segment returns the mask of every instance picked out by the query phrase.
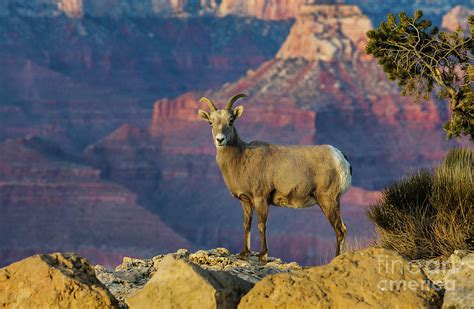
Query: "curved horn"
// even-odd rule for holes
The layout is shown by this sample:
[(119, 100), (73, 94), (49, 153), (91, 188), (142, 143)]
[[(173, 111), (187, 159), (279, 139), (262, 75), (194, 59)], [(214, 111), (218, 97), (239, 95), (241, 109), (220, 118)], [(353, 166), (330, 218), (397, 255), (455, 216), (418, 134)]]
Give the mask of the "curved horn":
[(230, 98), (226, 106), (225, 107), (226, 110), (230, 110), (235, 102), (239, 99), (242, 98), (247, 97), (247, 95), (245, 94), (240, 93), (235, 95)]
[(205, 97), (203, 97), (198, 101), (201, 103), (205, 103), (210, 107), (208, 108), (212, 111), (216, 111), (217, 109), (213, 102), (209, 99)]

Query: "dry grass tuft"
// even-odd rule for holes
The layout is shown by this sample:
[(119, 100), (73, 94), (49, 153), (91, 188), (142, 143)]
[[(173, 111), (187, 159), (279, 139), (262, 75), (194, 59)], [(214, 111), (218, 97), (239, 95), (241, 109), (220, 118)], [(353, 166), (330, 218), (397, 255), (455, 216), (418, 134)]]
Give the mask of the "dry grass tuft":
[(416, 259), (451, 255), (456, 249), (469, 250), (474, 250), (474, 155), (472, 150), (465, 148), (457, 148), (451, 150), (443, 161), (432, 173), (423, 170), (409, 176), (390, 186), (382, 191), (382, 197), (376, 204), (371, 206), (368, 212), (369, 219), (376, 225), (376, 230), (379, 236), (378, 244), (385, 248), (394, 250), (412, 259)]

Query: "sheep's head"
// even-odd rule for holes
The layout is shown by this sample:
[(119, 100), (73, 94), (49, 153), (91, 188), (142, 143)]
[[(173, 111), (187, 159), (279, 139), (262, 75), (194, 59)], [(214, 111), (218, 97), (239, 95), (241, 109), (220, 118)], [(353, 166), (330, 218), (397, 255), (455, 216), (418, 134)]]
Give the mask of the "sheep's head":
[(237, 94), (230, 98), (224, 109), (218, 110), (210, 99), (204, 97), (199, 100), (199, 102), (208, 104), (210, 112), (199, 109), (198, 113), (201, 118), (205, 120), (211, 125), (212, 129), (213, 140), (216, 147), (225, 147), (233, 140), (236, 133), (233, 125), (235, 120), (243, 114), (243, 106), (238, 106), (233, 109), (232, 106), (237, 100), (247, 96), (244, 94)]

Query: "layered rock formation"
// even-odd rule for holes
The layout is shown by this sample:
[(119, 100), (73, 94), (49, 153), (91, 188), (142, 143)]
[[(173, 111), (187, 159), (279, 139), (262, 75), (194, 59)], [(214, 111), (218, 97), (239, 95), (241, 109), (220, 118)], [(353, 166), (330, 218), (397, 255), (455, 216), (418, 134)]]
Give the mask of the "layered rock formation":
[(85, 162), (101, 170), (101, 175), (103, 179), (114, 181), (127, 187), (134, 192), (143, 200), (147, 200), (151, 198), (153, 194), (159, 190), (159, 184), (161, 180), (161, 171), (159, 166), (160, 156), (159, 144), (151, 142), (148, 132), (144, 130), (126, 123), (111, 134), (97, 143), (86, 148), (84, 152), (83, 158)]
[(86, 259), (72, 253), (38, 254), (0, 269), (0, 306), (8, 308), (118, 308), (118, 302), (107, 289), (96, 277), (93, 269)]
[[(4, 264), (38, 251), (69, 250), (76, 250), (91, 258), (94, 262), (113, 263), (122, 257), (124, 252), (132, 251), (143, 256), (176, 249), (183, 246), (190, 247), (189, 243), (165, 225), (158, 216), (142, 208), (137, 202), (137, 195), (119, 185), (101, 179), (99, 170), (82, 165), (78, 160), (63, 153), (59, 147), (37, 138), (28, 138), (17, 140), (8, 140), (0, 145), (0, 212), (0, 262)], [(100, 251), (109, 252), (103, 255)]]
[[(371, 22), (367, 16), (364, 16), (359, 8), (355, 6), (345, 5), (303, 5), (300, 10), (300, 14), (287, 39), (276, 56), (277, 59), (304, 59), (310, 61), (318, 61), (331, 62), (339, 59), (356, 57), (361, 58), (365, 53), (365, 45), (367, 40), (365, 34), (372, 26)], [(354, 55), (355, 51), (359, 54)]]
[(56, 16), (62, 12), (72, 18), (80, 18), (85, 15), (97, 17), (154, 17), (158, 16), (163, 17), (176, 16), (185, 17), (190, 15), (197, 16), (195, 15), (213, 14), (217, 8), (217, 4), (215, 0), (110, 0), (36, 0), (32, 1), (18, 0), (4, 0), (0, 9), (0, 13), (4, 15), (19, 14), (23, 16), (39, 17), (46, 16)]
[[(3, 100), (1, 104), (0, 141), (9, 138), (20, 138), (27, 135), (43, 136), (58, 143), (64, 148), (70, 150), (82, 149), (88, 144), (109, 133), (125, 122), (141, 123), (149, 111), (139, 105), (139, 101), (125, 95), (114, 94), (109, 90), (86, 83), (79, 82), (67, 75), (11, 53), (4, 56), (0, 57), (0, 64), (4, 69), (0, 77)], [(103, 102), (113, 102), (114, 108), (112, 109)]]
[(462, 5), (472, 8), (472, 3), (467, 0), (459, 0), (437, 1), (428, 0), (402, 1), (395, 2), (391, 1), (381, 2), (377, 0), (278, 0), (263, 0), (259, 1), (241, 0), (223, 0), (217, 10), (217, 14), (221, 16), (226, 15), (231, 15), (250, 16), (270, 20), (278, 20), (298, 17), (301, 12), (304, 5), (313, 3), (334, 5), (335, 4), (345, 4), (358, 6), (370, 17), (375, 24), (379, 24), (384, 19), (388, 13), (397, 13), (403, 11), (411, 13), (419, 9), (423, 11), (428, 17), (438, 22), (444, 14), (456, 5)]
[[(203, 122), (197, 115), (197, 109), (201, 106), (196, 102), (197, 97), (193, 95), (184, 95), (172, 100), (163, 99), (155, 102), (151, 121), (150, 132), (152, 138), (160, 140), (162, 149), (166, 154), (170, 153), (187, 155), (188, 154), (214, 154), (215, 150), (213, 144), (209, 143), (210, 137), (207, 123)], [(298, 110), (294, 100), (287, 98), (281, 107), (275, 108), (268, 106), (268, 108), (249, 105), (246, 109), (246, 114), (240, 122), (242, 129), (238, 132), (245, 136), (256, 135), (261, 139), (267, 140), (273, 137), (275, 130), (279, 130), (279, 139), (290, 143), (293, 139), (292, 132), (303, 132), (296, 139), (301, 143), (311, 143), (315, 137), (315, 129), (316, 113)], [(190, 134), (190, 132), (201, 132), (201, 134)], [(260, 72), (250, 73), (258, 76)], [(223, 105), (223, 100), (219, 103)]]
[[(286, 34), (289, 26), (284, 23), (242, 22), (237, 18), (180, 20), (92, 19), (86, 15), (79, 22), (56, 15), (59, 1), (0, 1), (0, 11), (3, 16), (0, 31), (2, 46), (0, 53), (0, 90), (2, 94), (0, 109), (0, 139), (17, 138), (30, 134), (46, 137), (60, 144), (65, 149), (75, 151), (97, 141), (125, 123), (145, 125), (149, 122), (149, 103), (157, 96), (174, 95), (191, 87), (208, 88), (239, 76), (251, 66), (256, 66), (273, 55)], [(155, 161), (160, 161), (155, 150), (144, 156), (139, 144), (122, 145), (121, 132), (109, 138), (117, 140), (112, 152), (99, 153), (104, 147), (89, 148), (84, 160), (98, 168), (88, 168), (78, 162), (86, 176), (82, 179), (76, 179), (76, 168), (69, 164), (57, 167), (63, 158), (44, 158), (38, 166), (15, 153), (18, 149), (15, 142), (2, 144), (3, 168), (0, 178), (8, 179), (12, 170), (24, 179), (36, 179), (26, 186), (13, 177), (1, 188), (2, 206), (8, 209), (2, 217), (4, 231), (1, 243), (0, 264), (4, 264), (37, 251), (63, 248), (76, 249), (97, 261), (111, 264), (121, 257), (122, 253), (112, 250), (119, 238), (135, 239), (139, 233), (128, 235), (139, 217), (149, 218), (143, 227), (145, 235), (156, 235), (163, 225), (156, 216), (142, 209), (138, 204), (144, 197), (156, 194), (156, 187), (161, 177)], [(71, 222), (74, 217), (87, 219), (81, 212), (84, 205), (73, 199), (79, 195), (88, 200), (83, 209), (92, 209), (96, 200), (99, 211), (111, 211), (114, 203), (120, 210), (116, 218), (102, 222), (97, 218), (89, 224), (98, 231), (82, 239)], [(144, 236), (145, 242), (137, 241), (137, 252), (144, 254), (169, 246), (164, 241), (151, 245), (152, 238)], [(79, 15), (80, 1), (61, 1), (61, 8), (73, 15)], [(99, 231), (109, 229), (112, 234), (125, 217), (132, 218), (130, 223), (123, 222), (125, 228), (113, 235), (99, 236)], [(16, 225), (32, 209), (37, 216), (22, 228)], [(127, 146), (139, 148), (122, 155), (119, 160), (117, 154)], [(170, 235), (170, 243), (185, 242), (176, 235)], [(55, 220), (62, 216), (62, 207), (68, 208), (64, 220)], [(243, 55), (235, 46), (246, 46), (247, 52)], [(116, 181), (128, 186), (129, 190), (108, 181)], [(87, 12), (90, 2), (84, 1), (83, 8)], [(52, 171), (43, 172), (41, 164)], [(9, 164), (21, 164), (21, 170)], [(47, 207), (53, 207), (48, 218)], [(131, 132), (130, 139), (139, 138)], [(150, 156), (154, 156), (153, 161), (146, 161)], [(45, 184), (38, 183), (42, 176)], [(46, 233), (37, 233), (44, 228)], [(131, 160), (122, 162), (128, 156)]]
[(300, 5), (308, 0), (270, 0), (258, 1), (226, 0), (222, 1), (210, 0), (99, 0), (36, 0), (32, 1), (18, 0), (4, 0), (0, 6), (1, 15), (19, 14), (25, 16), (39, 17), (44, 16), (56, 16), (62, 12), (73, 18), (80, 18), (85, 15), (96, 17), (183, 17), (209, 15), (216, 15), (220, 16), (231, 15), (249, 16), (269, 20), (277, 20), (293, 18), (297, 15)]
[[(2, 94), (0, 121), (0, 139), (22, 137), (28, 134), (44, 136), (54, 140), (67, 149), (81, 150), (108, 134), (125, 123), (144, 126), (148, 123), (151, 104), (158, 96), (173, 96), (190, 89), (214, 87), (243, 74), (249, 67), (257, 66), (274, 55), (289, 29), (289, 24), (254, 21), (243, 23), (237, 18), (183, 20), (179, 19), (167, 20), (126, 19), (122, 20), (84, 18), (80, 22), (63, 17), (38, 19), (23, 17), (10, 17), (1, 20), (0, 29), (0, 38), (2, 45), (0, 52), (0, 90)], [(246, 54), (240, 53), (238, 46), (246, 46)], [(37, 34), (39, 28), (44, 29)]]
[[(242, 138), (269, 140), (280, 143), (332, 143), (347, 152), (354, 166), (364, 168), (368, 161), (377, 159), (377, 175), (371, 162), (366, 169), (355, 174), (356, 184), (371, 188), (376, 188), (391, 181), (411, 165), (418, 165), (424, 161), (433, 162), (441, 158), (449, 144), (445, 142), (440, 128), (447, 115), (447, 109), (433, 101), (420, 105), (410, 104), (411, 98), (399, 96), (397, 87), (387, 82), (382, 71), (376, 62), (364, 56), (361, 49), (364, 41), (363, 33), (370, 28), (370, 21), (355, 7), (343, 5), (338, 6), (314, 5), (305, 7), (305, 12), (298, 18), (287, 39), (274, 60), (269, 61), (236, 82), (224, 85), (221, 89), (204, 93), (186, 94), (171, 101), (160, 101), (155, 104), (150, 132), (154, 137), (162, 139), (165, 151), (178, 147), (178, 152), (189, 153), (184, 147), (192, 147), (194, 152), (206, 154), (212, 151), (212, 144), (207, 142), (209, 134), (196, 136), (186, 132), (188, 125), (190, 132), (206, 127), (205, 123), (199, 124), (196, 102), (200, 95), (206, 95), (221, 103), (237, 92), (244, 92), (250, 95), (245, 114), (239, 126)], [(429, 149), (411, 139), (418, 134), (431, 141)], [(352, 32), (349, 26), (352, 22), (366, 26)], [(396, 150), (399, 146), (411, 150), (401, 153)], [(390, 171), (380, 168), (389, 164), (393, 167)], [(393, 140), (381, 147), (382, 140)], [(365, 140), (362, 144), (354, 144), (354, 140)], [(415, 143), (414, 148), (406, 147), (411, 142)], [(272, 134), (279, 127), (279, 135)], [(343, 134), (350, 131), (351, 135)]]
[(220, 5), (218, 11), (218, 15), (223, 16), (232, 14), (235, 15), (252, 16), (263, 19), (271, 20), (275, 20), (293, 18), (298, 15), (301, 5), (308, 2), (308, 0), (267, 0), (257, 1), (235, 0), (223, 0)]
[(0, 17), (15, 14), (38, 17), (47, 16), (56, 16), (63, 12), (73, 18), (79, 18), (84, 15), (99, 17), (112, 17), (116, 18), (125, 17), (180, 17), (209, 16), (222, 16), (235, 15), (270, 20), (294, 19), (300, 12), (301, 6), (308, 3), (329, 4), (339, 4), (344, 3), (358, 6), (378, 24), (389, 12), (396, 13), (403, 11), (411, 13), (418, 9), (422, 10), (431, 18), (435, 18), (437, 22), (442, 15), (456, 5), (463, 5), (467, 7), (472, 7), (472, 3), (468, 0), (450, 0), (440, 1), (424, 0), (389, 2), (382, 2), (375, 0), (32, 0), (3, 0), (0, 4)]
[(84, 14), (83, 1), (84, 0), (62, 0), (58, 2), (58, 9), (66, 13), (69, 17), (76, 18), (82, 18)]
[(474, 14), (474, 9), (469, 9), (465, 7), (461, 6), (456, 6), (444, 15), (442, 21), (442, 28), (446, 29), (450, 31), (454, 31), (460, 28), (464, 31), (469, 31), (468, 17)]
[(85, 0), (84, 6), (87, 14), (91, 16), (128, 16), (139, 17), (162, 16), (176, 16), (185, 17), (190, 15), (194, 16), (198, 15), (213, 14), (217, 6), (217, 5), (215, 0), (141, 0), (137, 1), (123, 0), (115, 0), (111, 1), (105, 0)]
[[(214, 152), (209, 125), (197, 117), (198, 99), (202, 96), (209, 97), (221, 106), (234, 94), (241, 91), (250, 96), (238, 103), (245, 105), (244, 115), (235, 123), (240, 135), (246, 141), (257, 139), (286, 144), (332, 144), (343, 150), (348, 156), (353, 168), (353, 186), (364, 188), (372, 201), (374, 192), (412, 169), (430, 166), (442, 158), (448, 148), (457, 143), (445, 141), (442, 125), (447, 118), (447, 105), (442, 102), (430, 101), (416, 106), (410, 97), (401, 97), (396, 86), (388, 82), (379, 65), (363, 53), (364, 34), (372, 24), (356, 7), (345, 5), (313, 5), (305, 7), (275, 59), (266, 62), (237, 81), (223, 85), (220, 89), (203, 92), (188, 93), (171, 100), (160, 100), (155, 103), (150, 129), (151, 138), (160, 144), (163, 156), (161, 162), (163, 176), (166, 180), (155, 204), (149, 206), (161, 214), (172, 226), (194, 242), (205, 245), (220, 244), (233, 244), (230, 249), (238, 251), (241, 241), (241, 210), (238, 202), (229, 197), (213, 158)], [(285, 258), (293, 258), (303, 263), (317, 263), (324, 259), (321, 254), (334, 246), (334, 233), (319, 209), (315, 207), (298, 212), (285, 209), (272, 209), (269, 221), (269, 244), (271, 252)], [(353, 201), (349, 197), (344, 200), (343, 215), (353, 237), (366, 238), (370, 227), (362, 208), (353, 207), (362, 203)], [(183, 222), (182, 217), (172, 212), (175, 204), (183, 205), (189, 221), (201, 223), (197, 229)], [(298, 239), (298, 246), (293, 246), (294, 239)], [(361, 27), (351, 28), (353, 22)], [(369, 198), (362, 198), (368, 205)], [(180, 195), (174, 194), (178, 187)]]
[[(0, 191), (3, 208), (8, 209), (0, 220), (4, 228), (0, 260), (3, 264), (42, 249), (64, 248), (64, 244), (98, 260), (113, 263), (122, 253), (113, 251), (121, 238), (140, 247), (135, 250), (144, 254), (172, 246), (164, 240), (151, 241), (153, 233), (161, 233), (162, 219), (194, 243), (207, 246), (226, 245), (237, 253), (242, 243), (241, 212), (239, 203), (228, 195), (215, 162), (209, 126), (196, 117), (197, 99), (204, 94), (222, 104), (239, 90), (250, 94), (244, 115), (237, 125), (244, 140), (260, 139), (287, 144), (331, 143), (347, 152), (354, 169), (355, 189), (347, 193), (343, 202), (343, 215), (349, 228), (349, 238), (366, 240), (370, 227), (362, 208), (377, 197), (377, 190), (410, 169), (430, 165), (444, 155), (445, 149), (456, 143), (446, 143), (440, 126), (447, 117), (447, 107), (432, 101), (423, 105), (411, 105), (411, 98), (399, 98), (397, 89), (386, 81), (378, 65), (363, 54), (364, 34), (371, 22), (354, 6), (306, 6), (276, 58), (271, 60), (288, 32), (290, 21), (269, 22), (231, 17), (213, 18), (150, 19), (137, 17), (161, 15), (188, 17), (215, 10), (219, 1), (151, 1), (0, 0), (0, 42), (0, 93), (0, 140), (34, 134), (52, 139), (69, 151), (82, 153), (77, 157), (41, 155), (12, 141), (2, 144), (2, 179), (6, 179)], [(318, 207), (301, 211), (273, 208), (269, 224), (270, 251), (274, 254), (306, 264), (320, 263), (332, 256), (334, 233)], [(291, 17), (298, 1), (224, 1), (220, 4), (237, 11), (255, 5), (243, 15), (274, 19)], [(76, 231), (83, 223), (75, 224), (72, 218), (88, 219), (95, 209), (114, 214), (107, 220), (91, 220), (89, 228), (99, 233), (86, 236)], [(397, 9), (407, 4), (365, 1), (363, 11)], [(443, 13), (452, 2), (414, 1)], [(189, 89), (215, 89), (189, 93), (174, 99), (161, 99), (151, 106), (156, 97), (172, 97)], [(31, 221), (21, 227), (13, 224), (26, 218)], [(83, 195), (86, 207), (73, 199)], [(98, 231), (111, 229), (105, 240)], [(71, 19), (58, 12), (58, 8), (77, 19)], [(140, 225), (140, 217), (146, 217), (144, 225)], [(238, 79), (219, 88), (221, 83)], [(142, 205), (161, 217), (142, 209)], [(35, 217), (26, 217), (33, 210)], [(120, 231), (117, 222), (124, 226)]]

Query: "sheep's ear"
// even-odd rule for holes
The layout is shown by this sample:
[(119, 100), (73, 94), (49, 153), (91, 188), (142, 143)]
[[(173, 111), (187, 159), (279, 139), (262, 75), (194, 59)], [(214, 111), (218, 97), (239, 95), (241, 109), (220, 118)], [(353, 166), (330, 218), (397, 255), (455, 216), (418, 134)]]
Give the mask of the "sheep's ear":
[(237, 106), (234, 110), (234, 117), (237, 118), (238, 118), (243, 114), (244, 108), (241, 104), (240, 106)]
[(209, 121), (209, 113), (208, 113), (205, 111), (201, 109), (198, 110), (198, 115), (203, 119), (207, 121)]

